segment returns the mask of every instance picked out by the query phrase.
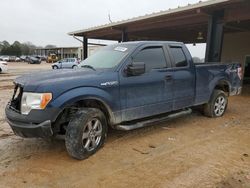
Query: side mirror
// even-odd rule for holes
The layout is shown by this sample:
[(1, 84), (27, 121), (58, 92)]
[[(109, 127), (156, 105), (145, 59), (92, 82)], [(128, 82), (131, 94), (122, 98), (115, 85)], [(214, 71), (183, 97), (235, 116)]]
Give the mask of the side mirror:
[(133, 62), (133, 63), (127, 66), (127, 70), (126, 71), (128, 76), (137, 76), (145, 73), (145, 63), (143, 62)]
[(60, 61), (57, 63), (61, 64), (63, 62)]

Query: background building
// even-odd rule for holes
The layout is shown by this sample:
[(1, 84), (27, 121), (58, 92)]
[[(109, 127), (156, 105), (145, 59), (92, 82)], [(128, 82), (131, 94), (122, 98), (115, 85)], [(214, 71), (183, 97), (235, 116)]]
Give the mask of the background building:
[[(54, 47), (52, 48), (36, 48), (35, 51), (35, 55), (46, 56), (48, 56), (50, 52), (51, 53), (57, 54), (60, 59), (67, 58), (78, 58), (83, 59), (83, 47)], [(88, 54), (91, 55), (97, 50), (103, 46), (91, 45), (89, 45), (88, 48)]]

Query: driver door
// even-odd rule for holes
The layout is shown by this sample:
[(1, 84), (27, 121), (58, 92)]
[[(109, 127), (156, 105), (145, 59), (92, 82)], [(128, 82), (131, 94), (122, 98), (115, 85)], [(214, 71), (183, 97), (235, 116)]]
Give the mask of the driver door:
[(128, 64), (132, 64), (135, 62), (141, 62), (145, 63), (145, 73), (140, 75), (132, 76), (121, 76), (120, 83), (120, 89), (122, 116), (122, 121), (128, 121), (142, 118), (166, 112), (172, 110), (172, 72), (170, 68), (170, 61), (166, 55), (166, 51), (164, 47), (160, 45), (150, 46), (142, 46), (133, 57)]

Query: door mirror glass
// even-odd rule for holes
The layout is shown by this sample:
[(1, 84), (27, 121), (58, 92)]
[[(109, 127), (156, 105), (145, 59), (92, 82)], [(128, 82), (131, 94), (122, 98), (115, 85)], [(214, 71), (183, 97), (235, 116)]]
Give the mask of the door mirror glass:
[(127, 75), (130, 76), (137, 76), (145, 73), (145, 63), (143, 62), (133, 62), (133, 63), (127, 66)]

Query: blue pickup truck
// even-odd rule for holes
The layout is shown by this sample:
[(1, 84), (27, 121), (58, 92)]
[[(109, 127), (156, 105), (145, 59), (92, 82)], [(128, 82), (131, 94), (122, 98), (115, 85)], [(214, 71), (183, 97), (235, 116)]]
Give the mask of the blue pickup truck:
[(24, 137), (50, 137), (61, 134), (65, 136), (66, 149), (71, 156), (77, 159), (84, 159), (95, 153), (104, 143), (107, 134), (108, 126), (120, 130), (130, 130), (153, 124), (171, 118), (191, 113), (190, 107), (198, 106), (202, 107), (204, 114), (209, 117), (221, 117), (226, 110), (228, 103), (228, 96), (241, 94), (242, 72), (240, 64), (230, 64), (214, 63), (194, 64), (191, 55), (184, 44), (177, 42), (145, 41), (143, 42), (129, 42), (112, 45), (103, 48), (79, 64), (79, 69), (71, 70), (50, 71), (27, 75), (18, 78), (14, 81), (15, 87), (13, 96), (5, 109), (7, 120), (16, 135)]

